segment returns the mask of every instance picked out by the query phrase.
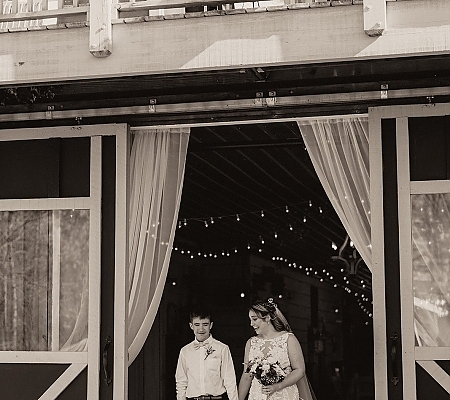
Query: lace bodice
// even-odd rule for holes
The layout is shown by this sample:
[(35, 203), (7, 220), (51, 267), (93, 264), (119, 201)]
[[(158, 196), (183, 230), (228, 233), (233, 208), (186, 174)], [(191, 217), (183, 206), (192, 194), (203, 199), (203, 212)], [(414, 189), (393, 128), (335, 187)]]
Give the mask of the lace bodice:
[(277, 337), (272, 339), (263, 339), (256, 336), (251, 338), (251, 345), (249, 353), (249, 361), (257, 357), (266, 357), (271, 356), (275, 358), (279, 361), (282, 368), (290, 367), (290, 363), (288, 355), (287, 343), (289, 335), (287, 332)]
[[(249, 360), (259, 357), (267, 357), (271, 356), (275, 358), (279, 361), (282, 368), (289, 373), (291, 369), (288, 353), (288, 340), (290, 333), (287, 332), (273, 339), (263, 339), (256, 336), (251, 338), (250, 341)], [(299, 400), (299, 395), (298, 390), (296, 385), (291, 385), (271, 395), (269, 400)], [(256, 378), (253, 378), (249, 394), (249, 400), (267, 400), (266, 396), (261, 391), (262, 386), (261, 385)]]

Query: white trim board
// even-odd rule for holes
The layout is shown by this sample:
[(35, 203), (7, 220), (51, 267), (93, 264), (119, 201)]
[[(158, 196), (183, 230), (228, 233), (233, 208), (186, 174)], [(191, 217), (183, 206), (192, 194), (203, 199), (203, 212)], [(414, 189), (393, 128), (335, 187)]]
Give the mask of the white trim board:
[(63, 126), (39, 128), (26, 128), (6, 129), (0, 130), (0, 141), (28, 140), (54, 138), (64, 138), (102, 136), (115, 136), (126, 128), (127, 124), (99, 124), (97, 125), (85, 125)]
[(31, 351), (0, 351), (0, 359), (2, 363), (21, 363), (32, 364), (36, 363), (43, 364), (59, 364), (82, 363), (87, 363), (87, 352), (53, 352)]

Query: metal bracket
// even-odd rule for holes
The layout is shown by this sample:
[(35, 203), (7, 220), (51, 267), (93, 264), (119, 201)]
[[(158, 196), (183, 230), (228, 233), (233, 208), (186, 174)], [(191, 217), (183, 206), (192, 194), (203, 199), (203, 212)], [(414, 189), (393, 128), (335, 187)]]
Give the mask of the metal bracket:
[(156, 99), (150, 99), (149, 102), (149, 113), (155, 113), (156, 111), (156, 101), (157, 103)]
[(52, 120), (53, 118), (53, 112), (55, 108), (55, 106), (53, 105), (49, 105), (47, 108), (46, 115), (46, 119), (48, 120)]
[(381, 87), (380, 98), (383, 99), (388, 99), (388, 84), (382, 84)]
[(264, 96), (263, 92), (256, 92), (254, 102), (255, 105), (263, 106), (263, 96)]
[(268, 106), (275, 106), (276, 102), (276, 91), (269, 91), (269, 96), (270, 97), (266, 98), (266, 102)]
[(268, 97), (264, 97), (264, 93), (262, 92), (256, 92), (256, 96), (254, 100), (254, 104), (262, 107), (267, 106), (275, 106), (276, 104), (276, 92), (274, 91), (270, 91), (269, 90)]

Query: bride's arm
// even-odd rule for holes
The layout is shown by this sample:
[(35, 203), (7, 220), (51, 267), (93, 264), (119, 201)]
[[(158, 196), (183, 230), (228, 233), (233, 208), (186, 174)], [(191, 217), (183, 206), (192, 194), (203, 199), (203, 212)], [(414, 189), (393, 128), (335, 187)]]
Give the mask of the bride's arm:
[(249, 339), (246, 344), (245, 348), (244, 357), (244, 367), (243, 372), (240, 379), (238, 387), (238, 396), (239, 400), (244, 400), (248, 393), (251, 385), (252, 378), (253, 378), (251, 374), (245, 372), (249, 359), (250, 339)]
[(298, 340), (294, 334), (289, 334), (287, 346), (288, 346), (288, 354), (292, 370), (286, 377), (282, 382), (272, 385), (276, 391), (280, 390), (286, 387), (296, 384), (305, 374), (305, 364), (303, 355), (302, 350), (300, 344)]

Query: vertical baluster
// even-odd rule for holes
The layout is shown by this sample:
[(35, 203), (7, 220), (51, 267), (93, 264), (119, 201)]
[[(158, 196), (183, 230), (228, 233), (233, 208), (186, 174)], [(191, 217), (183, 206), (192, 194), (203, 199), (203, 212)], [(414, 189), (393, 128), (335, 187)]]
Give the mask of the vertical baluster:
[(12, 0), (12, 4), (11, 11), (12, 14), (16, 14), (18, 11), (18, 0)]
[(42, 0), (41, 5), (41, 10), (48, 10), (48, 0)]
[(31, 0), (27, 0), (25, 12), (31, 12), (35, 11), (33, 10), (34, 6), (33, 8), (33, 2), (35, 1)]

